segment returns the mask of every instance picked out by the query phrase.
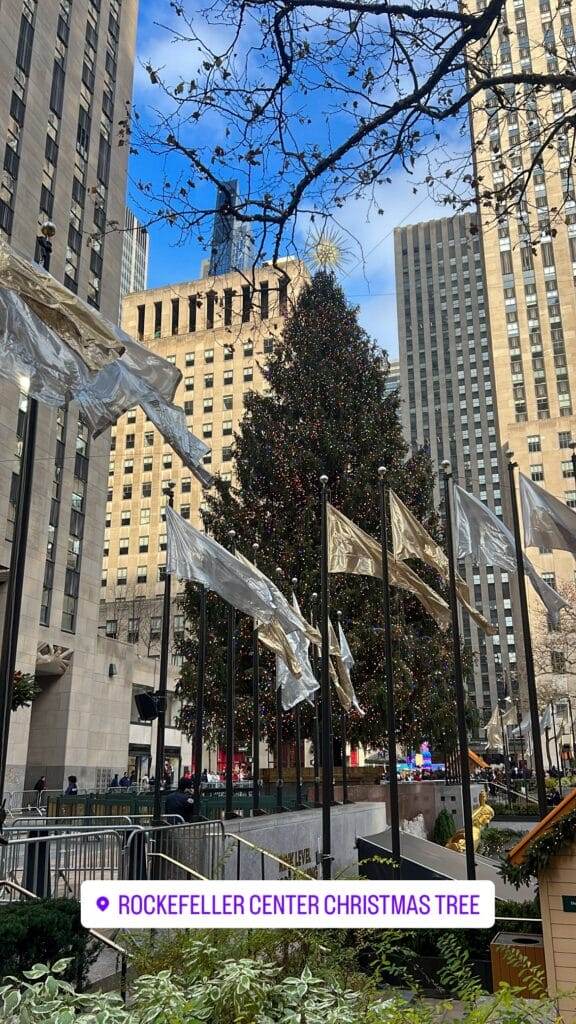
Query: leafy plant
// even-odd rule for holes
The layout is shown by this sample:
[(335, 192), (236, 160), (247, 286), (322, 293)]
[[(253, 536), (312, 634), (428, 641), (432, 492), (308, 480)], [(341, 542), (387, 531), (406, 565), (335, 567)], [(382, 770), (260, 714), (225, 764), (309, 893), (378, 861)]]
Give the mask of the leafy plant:
[(40, 689), (33, 674), (18, 671), (14, 673), (11, 709), (13, 713), (20, 708), (29, 706), (41, 690)]
[(525, 833), (510, 829), (489, 828), (482, 831), (479, 849), (480, 854), (490, 857), (499, 856), (505, 854), (516, 845)]
[(63, 977), (82, 989), (86, 982), (90, 966), (97, 956), (98, 946), (81, 924), (79, 902), (69, 899), (42, 899), (31, 901), (23, 901), (0, 905), (0, 979), (10, 975), (20, 974), (38, 963), (47, 963), (58, 960), (66, 960), (67, 965)]
[(504, 860), (500, 867), (500, 874), (518, 888), (522, 885), (539, 876), (548, 866), (552, 857), (560, 855), (574, 844), (576, 835), (576, 810), (564, 816), (531, 844), (525, 854), (523, 862), (518, 865), (513, 864), (508, 860)]

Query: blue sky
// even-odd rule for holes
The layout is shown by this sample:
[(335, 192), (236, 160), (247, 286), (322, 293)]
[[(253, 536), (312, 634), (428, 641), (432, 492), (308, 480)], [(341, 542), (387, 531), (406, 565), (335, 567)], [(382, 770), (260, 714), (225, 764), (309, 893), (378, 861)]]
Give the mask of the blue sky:
[[(394, 276), (393, 233), (395, 226), (426, 220), (443, 213), (428, 196), (413, 194), (411, 181), (398, 173), (379, 200), (385, 215), (370, 214), (368, 201), (351, 201), (337, 214), (341, 232), (360, 239), (364, 256), (355, 244), (351, 241), (348, 262), (339, 277), (351, 301), (359, 305), (361, 322), (380, 345), (387, 349), (392, 358), (397, 354), (397, 336)], [(150, 61), (153, 67), (177, 68), (184, 70), (189, 63), (191, 69), (197, 56), (190, 44), (174, 46), (168, 31), (159, 24), (169, 25), (175, 21), (168, 0), (140, 0), (134, 103), (142, 118), (154, 120), (158, 95), (141, 65)], [(205, 252), (193, 237), (181, 242), (177, 232), (165, 225), (150, 228), (150, 263), (148, 286), (153, 287), (196, 278)], [(128, 200), (138, 216), (138, 180), (161, 181), (163, 167), (162, 159), (143, 151), (132, 157), (129, 172)]]

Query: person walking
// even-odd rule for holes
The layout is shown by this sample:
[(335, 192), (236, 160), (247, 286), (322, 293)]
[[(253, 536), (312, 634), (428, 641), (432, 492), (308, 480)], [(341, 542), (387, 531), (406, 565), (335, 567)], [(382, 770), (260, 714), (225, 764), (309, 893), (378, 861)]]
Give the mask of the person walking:
[(179, 781), (177, 790), (168, 794), (165, 801), (165, 811), (166, 815), (173, 814), (181, 815), (185, 822), (193, 822), (194, 801), (189, 783), (183, 778)]
[(65, 795), (78, 795), (77, 777), (74, 775), (69, 775), (68, 778), (68, 785), (65, 791)]

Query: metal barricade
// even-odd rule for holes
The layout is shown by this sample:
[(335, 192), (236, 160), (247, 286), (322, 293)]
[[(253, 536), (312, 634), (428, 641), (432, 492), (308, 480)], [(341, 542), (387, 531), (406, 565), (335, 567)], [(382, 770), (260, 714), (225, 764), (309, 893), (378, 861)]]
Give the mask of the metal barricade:
[(112, 880), (122, 878), (123, 856), (123, 835), (117, 830), (86, 830), (79, 833), (60, 831), (56, 833), (37, 828), (35, 832), (28, 832), (27, 837), (9, 838), (7, 846), (0, 846), (0, 878), (19, 884), (28, 891), (40, 897), (67, 897), (79, 899), (81, 883), (86, 880)]
[(153, 826), (136, 829), (127, 840), (124, 852), (124, 879), (131, 879), (149, 877), (168, 880), (189, 878), (191, 873), (180, 871), (179, 864), (205, 878), (214, 879), (222, 877), (225, 849), (225, 835), (223, 823), (218, 821), (203, 821), (170, 826)]

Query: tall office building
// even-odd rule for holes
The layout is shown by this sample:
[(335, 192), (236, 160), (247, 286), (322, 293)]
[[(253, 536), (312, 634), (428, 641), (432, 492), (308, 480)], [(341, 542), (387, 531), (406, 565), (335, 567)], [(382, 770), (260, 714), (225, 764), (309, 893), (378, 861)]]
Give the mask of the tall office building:
[[(209, 265), (209, 275), (215, 276), (248, 269), (251, 265), (253, 260), (253, 241), (249, 225), (237, 220), (228, 210), (228, 195), (223, 189), (219, 189), (217, 193)], [(227, 185), (228, 192), (232, 195), (234, 203), (238, 197), (238, 181), (229, 181)]]
[[(207, 471), (224, 479), (233, 479), (233, 440), (242, 420), (246, 393), (267, 389), (263, 367), (281, 335), (284, 321), (296, 294), (309, 277), (302, 263), (288, 259), (282, 268), (286, 275), (266, 265), (256, 271), (251, 285), (243, 274), (235, 273), (187, 282), (128, 295), (123, 302), (122, 327), (152, 350), (175, 364), (183, 375), (175, 402), (184, 409), (190, 429), (211, 448), (204, 460)], [(175, 483), (175, 510), (197, 527), (201, 527), (202, 489), (139, 409), (132, 409), (113, 428), (109, 470), (108, 501), (102, 573), (100, 621), (102, 634), (136, 650), (141, 665), (159, 655), (166, 547), (164, 483)], [(130, 763), (148, 769), (154, 748), (152, 728), (133, 715), (129, 740)], [(174, 690), (179, 674), (178, 656), (172, 656), (169, 677), (169, 715), (174, 719), (179, 709)], [(182, 753), (182, 740), (175, 729), (168, 736), (166, 753), (175, 766), (189, 755)], [(170, 625), (173, 638), (185, 629), (183, 613), (175, 601)], [(154, 687), (154, 678), (144, 680), (141, 671), (133, 683), (134, 694)]]
[[(399, 341), (401, 410), (406, 438), (412, 446), (425, 446), (440, 477), (442, 460), (450, 460), (455, 480), (486, 502), (498, 515), (502, 515), (502, 459), (499, 446), (497, 418), (494, 406), (494, 374), (492, 364), (480, 237), (470, 234), (471, 217), (457, 216), (396, 229), (394, 237)], [(478, 629), (466, 613), (463, 617), (463, 637), (476, 655), (469, 696), (480, 712), (480, 720), (486, 722), (507, 677), (514, 679), (518, 668), (509, 582), (505, 573), (474, 568), (470, 562), (463, 568), (474, 602), (493, 623), (499, 624), (499, 634), (491, 639)], [(435, 498), (442, 504), (438, 483)]]
[(389, 364), (389, 370), (385, 387), (386, 393), (389, 394), (399, 391), (400, 385), (400, 364), (399, 360), (391, 360)]
[[(115, 145), (116, 124), (131, 98), (137, 11), (135, 0), (3, 0), (0, 8), (0, 141), (4, 167), (0, 189), (0, 231), (16, 251), (33, 260), (42, 223), (50, 219), (56, 227), (50, 273), (112, 320), (117, 320), (122, 242), (121, 233), (100, 234), (108, 221), (124, 221), (127, 148)], [(24, 589), (16, 668), (37, 674), (42, 690), (30, 709), (12, 715), (6, 790), (21, 789), (28, 765), (27, 784), (46, 773), (49, 786), (60, 786), (67, 773), (78, 774), (81, 784), (94, 785), (99, 768), (110, 758), (122, 702), (107, 673), (113, 660), (97, 639), (101, 561), (106, 499), (109, 438), (92, 440), (74, 405), (57, 411), (40, 403)], [(26, 397), (15, 386), (0, 385), (0, 538), (0, 567), (9, 567)], [(6, 587), (0, 584), (0, 622), (3, 618)]]
[[(544, 160), (535, 166), (525, 194), (515, 204), (515, 211), (495, 222), (494, 212), (481, 207), (482, 228), (495, 380), (495, 394), (502, 444), (512, 450), (521, 471), (572, 507), (576, 507), (576, 488), (569, 445), (576, 437), (576, 291), (576, 198), (572, 170), (571, 138), (566, 133), (546, 147)], [(524, 88), (521, 112), (499, 110), (495, 96), (472, 109), (472, 132), (480, 143), (476, 156), (477, 170), (488, 188), (500, 186), (535, 158), (551, 117), (560, 118), (566, 101), (562, 93)], [(516, 0), (502, 11), (501, 26), (484, 51), (496, 70), (550, 72), (572, 66), (574, 49), (574, 17), (570, 4), (541, 0)], [(533, 550), (528, 552), (546, 580), (554, 585), (574, 581), (574, 561), (571, 554)], [(541, 609), (529, 587), (533, 629), (545, 628)], [(533, 249), (531, 239), (542, 239)]]
[(126, 206), (122, 248), (122, 256), (120, 290), (120, 299), (133, 292), (140, 292), (145, 290), (147, 286), (148, 263), (149, 257), (149, 237), (147, 229), (139, 222), (132, 211)]

